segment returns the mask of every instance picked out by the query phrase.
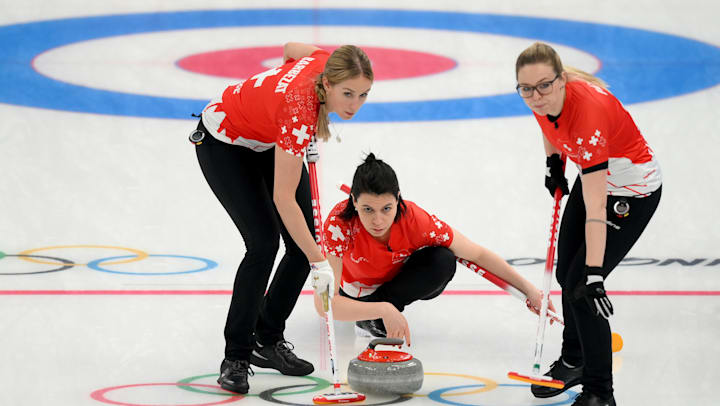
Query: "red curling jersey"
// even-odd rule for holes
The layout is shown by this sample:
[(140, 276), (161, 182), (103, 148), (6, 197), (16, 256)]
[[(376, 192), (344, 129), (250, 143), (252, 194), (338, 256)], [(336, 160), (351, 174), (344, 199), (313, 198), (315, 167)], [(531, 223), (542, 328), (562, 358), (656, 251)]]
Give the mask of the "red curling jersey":
[(661, 171), (652, 151), (631, 117), (617, 98), (607, 90), (582, 80), (575, 80), (566, 83), (566, 97), (561, 114), (554, 123), (548, 117), (534, 114), (546, 138), (554, 147), (563, 152), (575, 163), (583, 174), (603, 169), (607, 170), (608, 195), (643, 197), (658, 189), (662, 182)]
[(202, 114), (203, 123), (210, 133), (217, 139), (227, 143), (244, 146), (255, 151), (265, 151), (276, 145), (291, 154), (302, 157), (311, 138), (314, 134), (318, 116), (319, 104), (315, 90), (315, 79), (323, 71), (330, 54), (323, 50), (318, 50), (311, 55), (297, 60), (289, 59), (283, 65), (258, 74), (239, 84), (227, 87), (220, 98), (212, 100), (205, 108)]
[(324, 226), (325, 238), (329, 254), (342, 258), (342, 276), (340, 285), (344, 292), (353, 298), (369, 295), (382, 284), (391, 280), (399, 273), (403, 264), (412, 253), (426, 246), (440, 246), (449, 247), (453, 240), (453, 229), (435, 216), (428, 213), (414, 203), (406, 200), (407, 209), (400, 219), (392, 224), (390, 231), (390, 240), (386, 243), (379, 242), (366, 231), (357, 215), (347, 222), (340, 218), (340, 213), (346, 208), (347, 200), (337, 204), (329, 214)]

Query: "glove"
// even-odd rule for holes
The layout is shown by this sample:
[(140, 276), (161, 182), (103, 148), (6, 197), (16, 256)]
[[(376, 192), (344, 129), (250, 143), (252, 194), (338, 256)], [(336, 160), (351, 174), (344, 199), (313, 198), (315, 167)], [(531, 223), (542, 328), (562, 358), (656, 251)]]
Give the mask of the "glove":
[(331, 298), (334, 292), (334, 274), (332, 269), (327, 260), (311, 263), (311, 282), (316, 294), (321, 295), (319, 296), (327, 295)]
[(586, 276), (585, 281), (585, 290), (584, 297), (591, 309), (595, 309), (596, 314), (607, 319), (614, 314), (613, 307), (606, 293), (604, 286), (603, 267), (595, 267), (585, 265), (585, 272)]
[(309, 143), (306, 150), (306, 158), (308, 163), (314, 162), (318, 162), (319, 158), (319, 148), (317, 143), (314, 138), (309, 142)]
[(546, 163), (545, 186), (549, 191), (551, 196), (554, 197), (556, 188), (560, 188), (562, 196), (569, 194), (568, 182), (564, 175), (563, 161), (560, 158), (560, 154), (553, 154), (546, 158)]

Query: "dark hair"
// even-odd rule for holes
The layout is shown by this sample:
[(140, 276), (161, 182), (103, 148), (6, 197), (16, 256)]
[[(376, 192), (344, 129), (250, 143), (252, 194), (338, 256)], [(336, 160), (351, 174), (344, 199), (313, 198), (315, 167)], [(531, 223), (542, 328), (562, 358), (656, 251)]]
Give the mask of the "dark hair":
[(345, 221), (350, 221), (353, 217), (358, 216), (353, 202), (353, 197), (357, 198), (361, 193), (367, 193), (378, 195), (389, 193), (397, 197), (398, 203), (398, 209), (394, 220), (398, 221), (405, 212), (406, 208), (405, 203), (400, 195), (399, 184), (394, 170), (382, 160), (377, 159), (373, 153), (369, 153), (362, 164), (357, 167), (354, 176), (349, 199), (346, 207), (340, 214), (340, 218)]

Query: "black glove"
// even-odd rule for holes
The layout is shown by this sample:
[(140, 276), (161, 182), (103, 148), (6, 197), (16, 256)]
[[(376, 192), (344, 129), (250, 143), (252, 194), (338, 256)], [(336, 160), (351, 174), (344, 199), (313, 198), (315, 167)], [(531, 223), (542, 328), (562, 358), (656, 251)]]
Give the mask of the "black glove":
[(552, 198), (554, 198), (556, 188), (560, 188), (562, 196), (569, 194), (568, 182), (564, 175), (563, 161), (560, 158), (560, 154), (553, 154), (546, 158), (546, 163), (545, 186), (549, 191)]
[(585, 276), (584, 297), (591, 309), (595, 309), (595, 314), (603, 317), (607, 319), (614, 314), (613, 306), (607, 296), (604, 284), (604, 271), (602, 267), (586, 266), (585, 267)]

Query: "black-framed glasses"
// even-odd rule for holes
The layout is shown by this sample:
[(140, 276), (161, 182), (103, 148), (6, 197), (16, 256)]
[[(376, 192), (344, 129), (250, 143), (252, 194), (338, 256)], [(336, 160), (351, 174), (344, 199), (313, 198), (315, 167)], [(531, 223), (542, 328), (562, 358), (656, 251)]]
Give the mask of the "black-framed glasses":
[(551, 93), (553, 89), (552, 86), (554, 82), (561, 76), (558, 73), (553, 80), (540, 83), (535, 86), (527, 86), (525, 85), (521, 86), (520, 84), (516, 85), (516, 90), (519, 95), (524, 98), (531, 98), (536, 90), (540, 95), (546, 95)]

